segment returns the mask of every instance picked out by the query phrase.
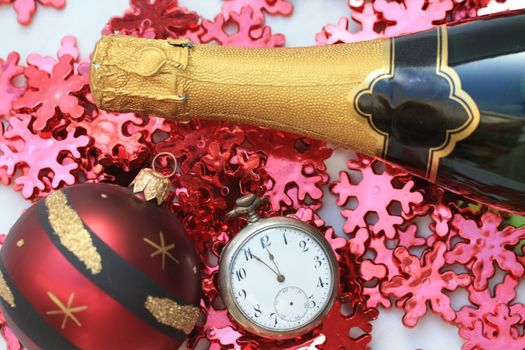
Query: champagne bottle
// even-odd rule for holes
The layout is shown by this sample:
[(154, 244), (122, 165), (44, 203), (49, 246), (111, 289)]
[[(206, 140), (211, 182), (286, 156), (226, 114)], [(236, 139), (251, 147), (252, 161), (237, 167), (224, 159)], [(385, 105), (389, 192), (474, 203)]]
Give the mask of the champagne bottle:
[(99, 107), (109, 111), (151, 113), (175, 119), (204, 118), (265, 126), (342, 144), (362, 153), (379, 157), (464, 196), (514, 213), (525, 213), (525, 13), (516, 12), (497, 17), (489, 17), (392, 39), (319, 47), (295, 48), (240, 48), (193, 44), (186, 40), (156, 40), (117, 36), (104, 37), (97, 45), (93, 58), (91, 80), (93, 97)]

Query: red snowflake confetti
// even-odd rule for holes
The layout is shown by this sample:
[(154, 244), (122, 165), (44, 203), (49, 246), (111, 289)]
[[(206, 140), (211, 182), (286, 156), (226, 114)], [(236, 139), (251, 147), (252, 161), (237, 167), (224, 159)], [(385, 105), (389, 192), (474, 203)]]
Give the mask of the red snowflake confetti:
[(130, 163), (144, 156), (143, 153), (150, 149), (141, 141), (143, 134), (139, 131), (135, 131), (132, 135), (129, 131), (129, 125), (141, 125), (143, 121), (133, 113), (117, 114), (107, 112), (99, 110), (95, 117), (85, 119), (79, 122), (72, 121), (68, 128), (71, 131), (83, 129), (88, 136), (93, 139), (92, 147), (96, 149), (98, 155), (97, 159), (102, 164), (117, 164), (128, 172)]
[(465, 274), (457, 274), (451, 271), (442, 272), (440, 271), (445, 263), (444, 254), (446, 250), (445, 244), (441, 242), (437, 242), (431, 250), (425, 252), (420, 262), (418, 258), (410, 254), (406, 248), (402, 247), (395, 248), (394, 256), (403, 276), (396, 276), (389, 281), (383, 284), (381, 290), (385, 295), (392, 296), (396, 298), (409, 298), (402, 304), (405, 311), (403, 322), (407, 327), (414, 327), (419, 319), (426, 313), (427, 309), (426, 301), (430, 302), (431, 307), (434, 312), (442, 316), (446, 321), (453, 321), (456, 315), (450, 304), (451, 304), (449, 297), (443, 293), (444, 290), (453, 291), (460, 287), (465, 287), (470, 284), (470, 277)]
[[(346, 316), (343, 313), (342, 309), (344, 301), (337, 300), (325, 319), (321, 328), (321, 333), (325, 335), (326, 339), (323, 345), (324, 349), (340, 349), (365, 350), (369, 349), (368, 345), (371, 340), (371, 336), (372, 326), (371, 321), (375, 320), (378, 315), (378, 310), (371, 308), (366, 308), (361, 304), (354, 305), (352, 313)], [(350, 332), (353, 328), (357, 328), (363, 333), (355, 339), (350, 336)]]
[[(33, 53), (27, 56), (27, 64), (34, 66), (40, 70), (52, 74), (53, 68), (58, 62), (55, 58), (48, 56), (42, 56), (37, 53)], [(61, 41), (61, 46), (57, 53), (57, 58), (59, 59), (66, 55), (70, 55), (76, 63), (79, 59), (80, 55), (77, 45), (76, 38), (73, 36), (65, 36)]]
[(374, 7), (377, 11), (381, 12), (384, 18), (389, 22), (394, 22), (395, 24), (387, 26), (384, 33), (388, 37), (397, 36), (421, 31), (429, 29), (438, 24), (445, 23), (447, 12), (453, 8), (453, 4), (452, 0), (440, 0), (428, 2), (427, 0), (415, 0), (405, 1), (401, 3), (393, 1), (379, 0), (374, 1)]
[(253, 10), (253, 18), (259, 20), (263, 21), (264, 17), (263, 10), (271, 15), (278, 15), (289, 16), (293, 10), (293, 5), (289, 2), (285, 0), (227, 0), (222, 6), (222, 13), (227, 21), (231, 13), (241, 13), (242, 8), (249, 7)]
[[(206, 337), (212, 349), (234, 348), (327, 349), (342, 347), (366, 349), (370, 341), (371, 321), (377, 317), (376, 306), (391, 307), (390, 295), (406, 312), (404, 323), (412, 327), (426, 311), (426, 302), (447, 321), (455, 318), (444, 292), (468, 284), (471, 277), (444, 271), (443, 255), (448, 247), (447, 260), (466, 246), (477, 244), (496, 245), (500, 250), (491, 255), (480, 254), (464, 264), (476, 278), (476, 260), (485, 260), (477, 280), (483, 280), (492, 263), (508, 251), (514, 256), (503, 281), (492, 296), (488, 288), (467, 287), (472, 305), (460, 308), (454, 321), (467, 341), (465, 348), (523, 348), (519, 331), (524, 323), (525, 307), (514, 301), (520, 263), (525, 264), (525, 258), (513, 255), (511, 250), (517, 238), (513, 236), (517, 230), (494, 226), (487, 237), (475, 230), (482, 230), (486, 209), (462, 210), (450, 202), (458, 196), (435, 196), (435, 187), (419, 184), (416, 191), (410, 175), (387, 166), (385, 172), (369, 158), (361, 157), (349, 163), (350, 172), (343, 172), (332, 188), (347, 219), (345, 230), (351, 240), (337, 236), (333, 229), (326, 226), (318, 211), (323, 200), (323, 187), (328, 181), (325, 162), (333, 153), (324, 143), (266, 129), (199, 121), (183, 124), (152, 117), (138, 117), (132, 114), (116, 115), (95, 109), (86, 86), (89, 63), (81, 61), (74, 37), (65, 37), (56, 58), (31, 54), (26, 61), (38, 78), (29, 81), (28, 92), (20, 99), (25, 87), (16, 88), (12, 82), (22, 73), (17, 54), (13, 53), (0, 63), (0, 115), (4, 113), (6, 133), (0, 136), (0, 182), (8, 184), (14, 176), (14, 187), (30, 199), (39, 198), (62, 182), (109, 181), (126, 185), (153, 150), (175, 153), (182, 167), (172, 181), (175, 187), (170, 208), (180, 219), (196, 243), (204, 265), (202, 283), (204, 294), (201, 306), (207, 317), (191, 336), (190, 347)], [(224, 223), (224, 215), (239, 195), (247, 192), (265, 193), (272, 203), (263, 215), (289, 214), (319, 228), (335, 251), (339, 260), (343, 298), (339, 300), (322, 327), (303, 337), (277, 344), (250, 334), (230, 319), (227, 312), (218, 306), (217, 265), (209, 260), (216, 260), (233, 233), (237, 232), (243, 220)], [(122, 18), (112, 18), (104, 32), (156, 38), (187, 37), (196, 42), (216, 42), (220, 44), (265, 47), (283, 46), (285, 36), (273, 33), (265, 23), (265, 15), (290, 15), (293, 8), (288, 0), (227, 0), (213, 21), (201, 21), (197, 14), (177, 6), (176, 0), (134, 0)], [(520, 1), (458, 0), (373, 1), (350, 0), (351, 19), (362, 26), (356, 33), (350, 29), (350, 18), (342, 17), (336, 25), (326, 25), (317, 37), (318, 44), (353, 42), (422, 30), (449, 20), (470, 17), (483, 12), (515, 6)], [(426, 243), (413, 222), (423, 215), (431, 216), (430, 235)], [(3, 335), (15, 350), (20, 346), (0, 317)], [(36, 0), (18, 0), (27, 19), (35, 8)], [(14, 115), (10, 124), (11, 102), (18, 98), (26, 103), (15, 108), (30, 115)], [(56, 88), (61, 96), (71, 97), (72, 104), (64, 108), (55, 100)], [(426, 244), (430, 247), (420, 260), (407, 252), (413, 248), (421, 249)], [(348, 302), (352, 312), (348, 317), (341, 313), (340, 305)], [(82, 86), (68, 86), (79, 75), (85, 80)], [(363, 335), (355, 339), (347, 335), (357, 327)], [(362, 175), (361, 183), (353, 177), (355, 170)], [(460, 236), (462, 232), (472, 233), (471, 238)]]
[[(525, 349), (525, 337), (519, 330), (522, 326), (522, 321), (519, 315), (513, 314), (506, 304), (499, 304), (494, 313), (487, 314), (484, 319), (477, 319), (473, 329), (467, 328), (461, 328), (459, 332), (462, 337), (468, 341), (463, 345), (462, 350), (474, 350), (478, 349), (489, 350), (521, 350)], [(495, 329), (498, 331), (493, 331)]]
[(33, 16), (37, 9), (36, 5), (38, 3), (44, 6), (49, 6), (53, 7), (57, 9), (64, 9), (67, 0), (1, 0), (0, 4), (5, 3), (14, 3), (14, 8), (17, 14), (17, 19), (20, 24), (24, 25), (28, 25), (31, 21)]
[(273, 210), (278, 211), (286, 207), (298, 208), (303, 206), (306, 200), (314, 200), (310, 207), (323, 197), (321, 186), (329, 181), (324, 161), (332, 155), (332, 149), (326, 146), (325, 142), (303, 138), (299, 138), (295, 135), (264, 129), (248, 128), (246, 132), (248, 141), (255, 150), (260, 149), (265, 153), (266, 157), (264, 172), (268, 177), (265, 183), (269, 199)]
[(88, 83), (87, 79), (83, 76), (74, 74), (74, 60), (70, 55), (65, 55), (59, 59), (58, 63), (54, 66), (51, 75), (32, 66), (25, 69), (25, 74), (28, 79), (28, 88), (24, 95), (13, 102), (13, 108), (20, 112), (35, 113), (36, 118), (33, 125), (34, 130), (41, 130), (46, 127), (50, 119), (54, 117), (57, 109), (75, 119), (80, 118), (84, 112), (84, 108), (80, 105), (77, 97), (70, 94), (80, 92)]
[(0, 116), (6, 116), (10, 113), (12, 102), (24, 93), (25, 88), (15, 86), (13, 80), (22, 75), (24, 70), (23, 67), (18, 66), (20, 55), (16, 52), (11, 52), (5, 61), (0, 58)]
[(356, 161), (350, 160), (347, 165), (350, 170), (360, 170), (363, 179), (358, 182), (351, 181), (349, 174), (344, 171), (340, 172), (340, 180), (331, 186), (331, 191), (338, 196), (337, 204), (344, 207), (352, 199), (357, 199), (358, 203), (356, 209), (345, 209), (340, 213), (347, 219), (344, 228), (344, 233), (353, 233), (357, 228), (367, 226), (367, 216), (371, 213), (377, 214), (377, 222), (373, 224), (372, 229), (375, 234), (383, 231), (388, 238), (393, 239), (396, 234), (395, 225), (401, 225), (404, 221), (401, 216), (391, 214), (389, 208), (394, 202), (398, 202), (403, 213), (410, 212), (411, 206), (423, 202), (423, 197), (421, 193), (413, 190), (414, 184), (412, 180), (405, 182), (402, 188), (393, 187), (393, 180), (407, 174), (388, 166), (384, 172), (379, 173), (373, 168), (374, 162), (372, 158), (362, 156)]
[[(383, 236), (375, 237), (370, 238), (369, 229), (363, 228), (357, 232), (355, 237), (349, 240), (349, 247), (356, 257), (361, 257), (367, 252), (372, 252), (375, 258), (367, 258), (362, 260), (359, 266), (360, 277), (365, 281), (374, 281), (376, 285), (363, 287), (363, 295), (365, 298), (367, 307), (376, 307), (380, 305), (386, 308), (391, 307), (391, 301), (381, 293), (380, 287), (383, 282), (387, 281), (400, 274), (398, 266), (395, 262), (393, 250), (388, 247), (389, 243), (396, 243), (387, 239)], [(413, 224), (408, 226), (405, 230), (399, 229), (398, 232), (399, 237), (397, 247), (404, 247), (408, 249), (425, 245), (426, 239), (417, 236), (417, 226)]]
[(109, 22), (109, 31), (113, 33), (118, 32), (121, 34), (137, 34), (140, 36), (148, 36), (147, 32), (153, 32), (156, 39), (177, 38), (189, 30), (197, 29), (199, 25), (199, 17), (197, 13), (190, 11), (182, 7), (178, 7), (178, 0), (131, 0), (131, 8), (126, 11), (122, 17), (113, 17)]
[[(518, 303), (511, 304), (516, 296), (516, 288), (520, 280), (510, 275), (506, 275), (502, 283), (496, 285), (493, 297), (489, 289), (478, 291), (471, 286), (468, 287), (469, 297), (470, 302), (476, 306), (464, 306), (456, 312), (457, 317), (454, 322), (463, 328), (474, 329), (477, 320), (485, 319), (486, 315), (496, 313), (499, 305), (504, 304), (510, 306), (510, 314), (520, 316), (521, 321), (525, 321), (525, 305)], [(489, 323), (485, 323), (484, 326), (485, 335), (497, 333), (499, 330)]]
[(322, 32), (316, 35), (316, 43), (320, 45), (357, 42), (376, 39), (383, 36), (373, 28), (379, 19), (379, 14), (375, 11), (372, 3), (367, 3), (362, 7), (361, 11), (355, 10), (352, 13), (351, 18), (355, 21), (361, 24), (361, 30), (356, 32), (350, 32), (350, 20), (346, 17), (341, 17), (336, 25), (329, 24), (324, 27)]
[(452, 11), (452, 16), (453, 20), (459, 20), (471, 17), (477, 16), (478, 9), (485, 7), (489, 2), (491, 0), (455, 0), (455, 5)]
[(224, 30), (228, 22), (223, 14), (218, 14), (213, 21), (204, 20), (202, 26), (205, 30), (203, 35), (200, 38), (203, 43), (208, 43), (212, 41), (217, 41), (220, 45), (229, 46), (266, 47), (278, 47), (284, 45), (285, 39), (284, 35), (280, 34), (272, 35), (270, 27), (264, 26), (264, 19), (254, 16), (254, 10), (250, 7), (243, 7), (239, 13), (235, 12), (230, 13), (231, 20), (237, 25), (238, 29), (236, 33), (230, 35)]
[(491, 212), (487, 212), (481, 216), (481, 226), (478, 226), (476, 221), (464, 218), (460, 214), (456, 214), (453, 219), (452, 224), (457, 231), (458, 236), (468, 241), (456, 244), (452, 251), (445, 253), (446, 260), (448, 264), (458, 263), (469, 266), (474, 278), (473, 283), (474, 288), (480, 290), (486, 288), (489, 279), (495, 274), (494, 263), (497, 263), (500, 268), (514, 276), (519, 277), (523, 274), (524, 270), (523, 266), (519, 263), (515, 253), (506, 247), (516, 245), (520, 240), (525, 239), (525, 227), (518, 229), (508, 226), (502, 230), (498, 229), (502, 222), (501, 216)]
[(63, 152), (69, 152), (67, 158), (76, 159), (80, 158), (80, 153), (78, 149), (84, 147), (88, 144), (89, 140), (88, 136), (81, 136), (75, 137), (72, 133), (68, 133), (66, 138), (62, 140), (58, 140), (51, 138), (45, 139), (33, 134), (29, 128), (30, 118), (21, 119), (14, 117), (10, 119), (10, 127), (5, 131), (4, 136), (9, 139), (19, 138), (24, 141), (24, 148), (19, 150), (13, 149), (4, 143), (0, 144), (0, 150), (2, 154), (0, 157), (0, 167), (6, 167), (8, 175), (13, 175), (17, 167), (22, 166), (26, 168), (27, 172), (15, 179), (15, 183), (22, 187), (21, 191), (25, 198), (30, 198), (36, 190), (44, 191), (46, 187), (40, 171), (50, 170), (53, 174), (48, 176), (52, 177), (51, 186), (54, 189), (58, 188), (62, 182), (67, 185), (75, 184), (75, 177), (70, 173), (79, 167), (75, 162), (68, 163), (64, 161)]

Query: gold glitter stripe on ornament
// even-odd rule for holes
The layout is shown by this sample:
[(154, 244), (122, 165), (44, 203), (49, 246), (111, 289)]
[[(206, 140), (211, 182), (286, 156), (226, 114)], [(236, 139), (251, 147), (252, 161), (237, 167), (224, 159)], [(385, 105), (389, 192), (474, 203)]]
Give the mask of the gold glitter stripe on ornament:
[(45, 200), (45, 204), (48, 210), (48, 220), (54, 232), (59, 238), (61, 244), (81, 261), (85, 264), (86, 268), (90, 270), (92, 274), (100, 273), (102, 269), (101, 257), (96, 248), (93, 244), (92, 239), (89, 233), (85, 228), (81, 219), (77, 213), (68, 204), (66, 195), (60, 191), (57, 191), (48, 196)]
[(16, 306), (14, 296), (7, 284), (2, 273), (0, 271), (0, 297), (3, 299), (13, 308)]
[(159, 298), (148, 296), (145, 305), (146, 309), (155, 317), (158, 322), (182, 331), (186, 334), (190, 334), (196, 323), (200, 313), (199, 308), (188, 305), (180, 305), (171, 299), (165, 298)]

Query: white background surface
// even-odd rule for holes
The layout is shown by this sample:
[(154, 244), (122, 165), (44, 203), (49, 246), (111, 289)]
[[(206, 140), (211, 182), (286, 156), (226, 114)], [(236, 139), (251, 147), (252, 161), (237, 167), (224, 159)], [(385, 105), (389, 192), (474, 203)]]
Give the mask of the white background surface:
[[(10, 51), (17, 51), (21, 54), (23, 63), (29, 53), (35, 52), (45, 55), (55, 56), (62, 37), (66, 35), (76, 35), (82, 57), (86, 57), (91, 51), (100, 36), (100, 31), (111, 16), (121, 15), (128, 6), (127, 0), (68, 0), (65, 10), (60, 11), (50, 8), (39, 7), (31, 25), (25, 27), (18, 24), (12, 6), (0, 5), (0, 57), (5, 58)], [(374, 350), (412, 350), (417, 349), (434, 350), (448, 350), (459, 349), (462, 343), (455, 327), (446, 324), (430, 312), (418, 322), (417, 328), (408, 329), (401, 324), (402, 311), (396, 309), (387, 311), (380, 309), (379, 319), (374, 322), (373, 339), (371, 346)], [(292, 0), (295, 6), (294, 13), (290, 18), (276, 17), (269, 17), (268, 22), (274, 31), (286, 34), (288, 46), (306, 46), (314, 44), (316, 34), (327, 23), (336, 23), (339, 17), (350, 14), (345, 0)], [(0, 232), (6, 233), (21, 213), (30, 204), (17, 193), (6, 187), (0, 187)], [(180, 4), (196, 11), (206, 18), (211, 18), (219, 12), (222, 0), (181, 0)], [(335, 197), (327, 193), (324, 207), (321, 213), (324, 219), (338, 231), (342, 232), (343, 220), (335, 206)], [(328, 163), (332, 181), (336, 180), (339, 170), (345, 167), (345, 154), (336, 154)], [(453, 299), (455, 308), (464, 304), (466, 300), (466, 293), (456, 293)], [(0, 344), (0, 348), (5, 348), (5, 344)]]

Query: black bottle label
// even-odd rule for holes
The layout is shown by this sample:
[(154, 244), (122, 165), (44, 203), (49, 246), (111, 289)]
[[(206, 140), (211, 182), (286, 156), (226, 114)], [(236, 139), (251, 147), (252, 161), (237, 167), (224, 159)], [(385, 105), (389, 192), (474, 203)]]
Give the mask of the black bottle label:
[(389, 59), (383, 70), (372, 73), (369, 78), (355, 95), (354, 107), (361, 116), (368, 119), (370, 125), (384, 140), (382, 158), (407, 167), (432, 181), (436, 180), (441, 159), (451, 154), (457, 144), (471, 135), (479, 125), (480, 113), (476, 103), (462, 88), (459, 76), (448, 64), (448, 38), (446, 26), (433, 30), (387, 41)]

